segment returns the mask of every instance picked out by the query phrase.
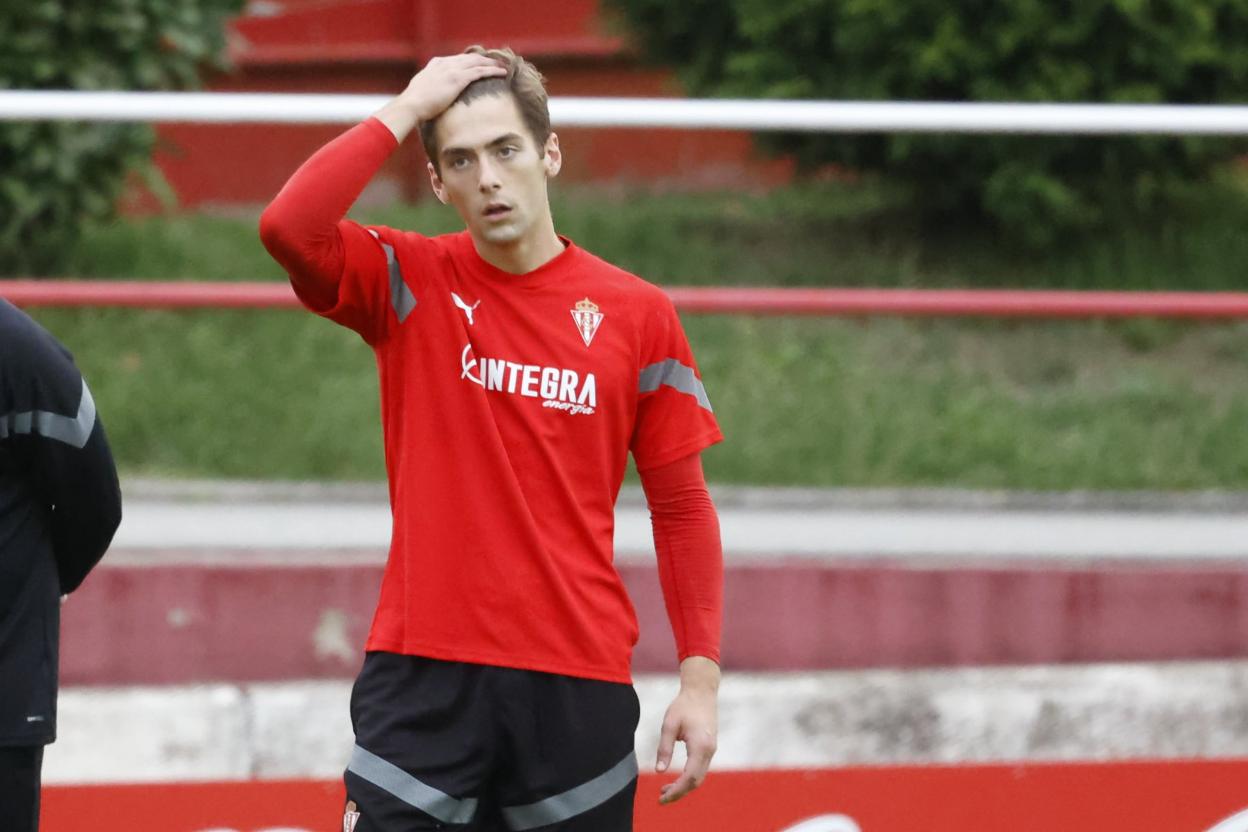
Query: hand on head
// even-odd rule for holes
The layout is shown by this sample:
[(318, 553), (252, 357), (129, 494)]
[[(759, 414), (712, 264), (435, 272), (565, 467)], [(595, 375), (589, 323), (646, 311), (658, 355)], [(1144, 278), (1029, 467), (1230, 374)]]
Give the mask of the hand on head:
[(374, 115), (401, 141), (421, 122), (434, 119), (450, 107), (469, 84), (485, 78), (506, 76), (508, 69), (496, 59), (475, 53), (464, 53), (456, 55), (432, 58), (411, 80), (403, 92)]
[(411, 80), (399, 99), (412, 108), (418, 120), (425, 121), (435, 118), (453, 104), (458, 96), (470, 83), (484, 78), (506, 76), (507, 68), (497, 60), (480, 54), (466, 53), (457, 55), (433, 58)]

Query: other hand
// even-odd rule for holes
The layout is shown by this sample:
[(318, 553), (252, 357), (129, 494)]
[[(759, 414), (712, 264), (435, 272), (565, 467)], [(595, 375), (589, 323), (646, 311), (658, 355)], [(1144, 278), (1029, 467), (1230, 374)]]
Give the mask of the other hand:
[(704, 657), (689, 657), (681, 664), (681, 690), (667, 710), (663, 723), (655, 769), (661, 773), (669, 768), (676, 741), (685, 742), (688, 761), (678, 779), (661, 787), (660, 804), (673, 803), (698, 787), (704, 782), (717, 746), (717, 700), (720, 671), (716, 663)]

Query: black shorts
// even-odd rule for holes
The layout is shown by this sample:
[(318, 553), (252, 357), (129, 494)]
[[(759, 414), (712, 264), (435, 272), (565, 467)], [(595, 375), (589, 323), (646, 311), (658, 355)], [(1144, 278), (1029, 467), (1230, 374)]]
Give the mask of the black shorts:
[(360, 814), (354, 832), (413, 832), (447, 828), (489, 832), (533, 830), (548, 832), (631, 832), (637, 773), (634, 740), (640, 707), (633, 686), (545, 673), (376, 652), (368, 653), (351, 695), (351, 716), (357, 743), (345, 775), (348, 799), (356, 803)]
[(39, 826), (41, 771), (44, 746), (0, 747), (0, 828), (8, 832), (36, 832)]

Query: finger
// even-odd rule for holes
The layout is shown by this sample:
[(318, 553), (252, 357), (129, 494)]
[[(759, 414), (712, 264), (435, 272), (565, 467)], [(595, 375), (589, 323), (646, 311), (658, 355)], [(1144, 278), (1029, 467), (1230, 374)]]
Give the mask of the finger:
[(685, 768), (685, 773), (691, 775), (694, 781), (694, 787), (700, 786), (705, 779), (709, 770), (714, 750), (713, 745), (704, 747), (690, 748), (688, 759)]
[(675, 723), (665, 720), (662, 727), (656, 762), (656, 771), (663, 772), (669, 767), (673, 753), (679, 726)]
[(472, 61), (466, 62), (459, 67), (461, 69), (472, 69), (474, 70), (483, 68), (490, 69), (505, 69), (505, 64), (496, 59), (484, 56), (474, 56)]
[(503, 76), (507, 73), (507, 69), (496, 64), (492, 63), (487, 65), (479, 65), (465, 68), (461, 68), (447, 76), (449, 82), (461, 88), (475, 81), (486, 78)]
[(674, 782), (665, 786), (661, 790), (660, 803), (672, 803), (700, 786), (706, 778), (714, 751), (713, 745), (690, 747), (687, 761), (684, 770), (679, 778)]
[(717, 740), (714, 732), (710, 730), (705, 730), (695, 739), (686, 739), (686, 747), (689, 758), (702, 768), (703, 772), (707, 770), (717, 750)]
[(504, 66), (498, 59), (484, 55), (474, 54), (465, 54), (457, 57), (459, 66), (472, 68), (481, 67), (486, 67), (499, 68)]
[(660, 804), (670, 804), (680, 799), (697, 787), (698, 783), (687, 766), (686, 769), (676, 781), (660, 789)]

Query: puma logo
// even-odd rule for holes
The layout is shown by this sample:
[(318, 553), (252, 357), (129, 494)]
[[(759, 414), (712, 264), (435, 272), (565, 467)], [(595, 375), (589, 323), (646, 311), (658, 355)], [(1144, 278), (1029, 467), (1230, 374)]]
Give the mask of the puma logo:
[(468, 306), (462, 298), (455, 292), (451, 292), (451, 296), (455, 305), (465, 313), (467, 321), (470, 326), (474, 324), (473, 312), (479, 306), (481, 301), (479, 300), (471, 306)]

